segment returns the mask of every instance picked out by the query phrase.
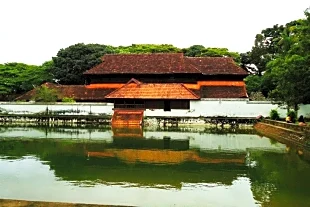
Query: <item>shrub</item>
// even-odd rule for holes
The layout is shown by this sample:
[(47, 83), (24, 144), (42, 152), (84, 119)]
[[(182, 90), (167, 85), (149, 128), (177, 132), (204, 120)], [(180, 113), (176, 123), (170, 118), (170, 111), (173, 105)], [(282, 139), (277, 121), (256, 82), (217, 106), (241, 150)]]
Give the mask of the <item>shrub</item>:
[(290, 110), (287, 112), (287, 116), (290, 116), (292, 123), (295, 123), (297, 118), (297, 115), (295, 111), (294, 110)]
[(63, 99), (62, 97), (62, 102), (69, 103), (75, 103), (76, 101), (71, 97), (64, 97)]
[(263, 92), (251, 92), (250, 97), (251, 100), (254, 101), (266, 101), (266, 99), (262, 93)]
[(272, 109), (270, 112), (270, 118), (273, 120), (279, 120), (280, 117), (278, 111), (276, 109)]
[(49, 88), (46, 86), (40, 86), (42, 87), (38, 87), (34, 96), (35, 97), (33, 97), (36, 102), (56, 102), (58, 98), (58, 91), (55, 89)]

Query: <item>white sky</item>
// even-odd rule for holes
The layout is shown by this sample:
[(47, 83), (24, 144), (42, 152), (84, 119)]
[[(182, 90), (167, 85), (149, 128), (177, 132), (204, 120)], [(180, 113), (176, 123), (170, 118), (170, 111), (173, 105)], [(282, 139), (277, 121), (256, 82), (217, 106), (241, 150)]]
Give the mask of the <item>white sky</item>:
[(255, 35), (263, 30), (276, 24), (283, 24), (304, 17), (304, 10), (310, 6), (310, 0), (188, 0), (0, 0), (0, 63), (13, 62), (21, 62), (29, 64), (40, 64), (51, 59), (61, 49), (77, 43), (96, 43), (117, 46), (121, 45), (125, 46), (133, 44), (172, 44), (177, 47), (182, 48), (197, 44), (207, 47), (224, 47), (236, 52), (245, 52), (250, 50), (253, 45)]

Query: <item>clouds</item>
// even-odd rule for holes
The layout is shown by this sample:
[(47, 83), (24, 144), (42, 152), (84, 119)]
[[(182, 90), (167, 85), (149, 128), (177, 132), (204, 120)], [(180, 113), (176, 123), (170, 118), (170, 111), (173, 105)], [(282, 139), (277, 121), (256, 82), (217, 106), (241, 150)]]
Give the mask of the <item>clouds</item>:
[(264, 0), (256, 1), (234, 0), (209, 1), (201, 0), (181, 0), (177, 1), (159, 0), (115, 0), (111, 1), (95, 0), (44, 0), (0, 0), (0, 63), (11, 62), (22, 62), (30, 64), (40, 64), (56, 55), (58, 50), (80, 42), (106, 44), (116, 46), (144, 43), (163, 44), (172, 44), (178, 47), (188, 47), (194, 44), (199, 44), (209, 47), (225, 47), (232, 51), (243, 52), (250, 50), (253, 44), (255, 35), (262, 30), (275, 24), (284, 24), (292, 20), (303, 18), (303, 12), (309, 5), (308, 1), (300, 0), (295, 5), (288, 1), (270, 1)]

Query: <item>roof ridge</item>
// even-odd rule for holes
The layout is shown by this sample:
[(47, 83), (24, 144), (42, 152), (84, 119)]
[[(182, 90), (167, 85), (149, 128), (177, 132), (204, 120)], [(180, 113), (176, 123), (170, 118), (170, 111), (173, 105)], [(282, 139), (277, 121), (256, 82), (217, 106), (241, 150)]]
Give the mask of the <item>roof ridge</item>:
[(233, 57), (227, 56), (204, 56), (196, 57), (184, 56), (187, 58), (191, 59), (206, 58), (220, 58), (233, 59)]
[(111, 95), (117, 92), (123, 88), (124, 88), (130, 84), (131, 83), (137, 83), (135, 84), (140, 85), (144, 83), (142, 82), (141, 82), (134, 78), (131, 78), (128, 82), (119, 88), (106, 95), (104, 98), (106, 98), (106, 97)]
[(133, 82), (139, 85), (142, 84), (143, 84), (143, 82), (136, 80), (138, 79), (132, 78), (125, 84), (123, 85), (126, 85)]
[(196, 70), (200, 73), (203, 74), (201, 70), (200, 70), (193, 64), (192, 63), (190, 59), (186, 56), (183, 57), (184, 61), (185, 64), (186, 61), (184, 60), (188, 60), (189, 61), (189, 65), (190, 65)]
[(154, 53), (125, 53), (109, 54), (103, 54), (105, 55), (101, 57), (108, 56), (123, 56), (121, 55), (128, 56), (126, 55), (130, 56), (134, 56), (149, 55), (179, 55), (184, 56), (184, 53), (180, 52), (158, 52)]
[(198, 99), (200, 99), (200, 97), (192, 91), (186, 87), (183, 83), (180, 83), (181, 87), (182, 86), (193, 95)]

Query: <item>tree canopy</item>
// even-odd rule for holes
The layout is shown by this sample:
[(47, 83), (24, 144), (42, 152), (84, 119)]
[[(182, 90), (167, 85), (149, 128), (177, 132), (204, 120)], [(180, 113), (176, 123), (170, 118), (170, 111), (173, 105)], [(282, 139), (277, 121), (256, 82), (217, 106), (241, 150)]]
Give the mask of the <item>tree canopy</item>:
[(11, 99), (8, 97), (14, 97), (14, 95), (20, 94), (30, 90), (39, 85), (47, 81), (51, 81), (51, 77), (47, 70), (53, 65), (53, 61), (48, 61), (41, 65), (42, 66), (29, 65), (21, 63), (14, 63), (0, 64), (0, 75), (1, 79), (0, 86), (0, 96), (4, 99)]
[(235, 62), (239, 64), (241, 59), (239, 53), (235, 52), (231, 52), (226, 48), (205, 48), (204, 46), (200, 45), (193, 45), (192, 47), (182, 49), (185, 56), (194, 57), (231, 57), (233, 58)]
[(80, 43), (68, 47), (64, 49), (60, 49), (56, 57), (53, 57), (54, 64), (49, 70), (53, 76), (55, 82), (62, 84), (84, 84), (83, 72), (93, 67), (101, 62), (101, 57), (106, 54), (115, 53), (115, 49), (111, 46), (96, 44), (86, 44)]
[(130, 46), (120, 46), (115, 48), (116, 53), (127, 54), (149, 53), (177, 53), (181, 52), (181, 49), (169, 44), (158, 44), (160, 45), (152, 44), (133, 44)]
[(305, 13), (306, 18), (292, 21), (283, 26), (276, 25), (272, 28), (268, 28), (262, 31), (262, 33), (257, 35), (255, 39), (255, 43), (251, 51), (241, 55), (241, 65), (245, 68), (252, 72), (253, 75), (246, 78), (246, 81), (248, 90), (255, 92), (259, 91), (270, 98), (285, 103), (290, 108), (298, 109), (298, 105), (304, 103), (302, 104), (310, 103), (310, 26), (310, 14), (308, 9)]
[(267, 65), (268, 70), (265, 72), (271, 76), (271, 81), (275, 81), (275, 88), (270, 92), (270, 96), (275, 99), (286, 103), (289, 107), (293, 107), (296, 111), (298, 104), (304, 103), (310, 103), (310, 34), (310, 13), (305, 12), (307, 19), (296, 21), (297, 24), (287, 26), (284, 30), (280, 43), (282, 51), (274, 60), (270, 61)]

